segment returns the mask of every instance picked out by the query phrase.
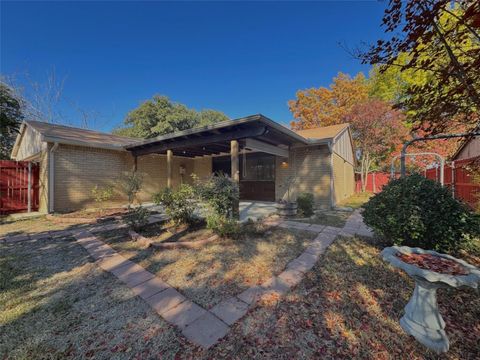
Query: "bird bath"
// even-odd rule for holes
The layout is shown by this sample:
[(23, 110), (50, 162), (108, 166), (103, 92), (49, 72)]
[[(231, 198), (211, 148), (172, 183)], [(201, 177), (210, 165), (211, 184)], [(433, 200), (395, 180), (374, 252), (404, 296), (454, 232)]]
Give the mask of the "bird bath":
[(449, 351), (449, 341), (445, 331), (445, 323), (438, 309), (436, 294), (438, 288), (446, 287), (459, 288), (466, 287), (477, 288), (480, 282), (480, 270), (464, 261), (445, 254), (441, 254), (434, 251), (429, 251), (418, 248), (402, 247), (393, 246), (385, 248), (381, 254), (383, 259), (395, 267), (403, 270), (415, 280), (415, 288), (412, 296), (405, 308), (405, 314), (400, 320), (400, 324), (406, 333), (415, 337), (415, 339), (427, 347), (439, 353)]

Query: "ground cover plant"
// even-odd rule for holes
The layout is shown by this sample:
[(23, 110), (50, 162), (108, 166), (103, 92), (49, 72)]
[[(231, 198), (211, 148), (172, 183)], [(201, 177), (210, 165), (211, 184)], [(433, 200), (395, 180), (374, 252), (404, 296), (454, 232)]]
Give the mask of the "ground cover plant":
[(382, 192), (372, 197), (364, 206), (363, 214), (365, 223), (374, 229), (376, 233), (385, 237), (390, 244), (411, 246), (455, 254), (476, 236), (480, 236), (480, 217), (472, 212), (466, 205), (457, 200), (452, 198), (450, 190), (433, 181), (416, 174), (392, 181), (384, 187)]
[[(100, 234), (105, 241), (124, 256), (137, 263), (154, 273), (184, 294), (193, 301), (206, 308), (210, 308), (221, 301), (235, 295), (252, 286), (260, 284), (284, 270), (288, 262), (298, 256), (315, 236), (312, 232), (272, 228), (254, 223), (250, 223), (242, 227), (240, 235), (234, 238), (224, 237), (205, 245), (198, 249), (167, 249), (161, 250), (147, 249), (129, 238), (125, 230)], [(192, 241), (203, 239), (209, 236), (207, 229), (193, 231), (180, 237), (176, 241)]]

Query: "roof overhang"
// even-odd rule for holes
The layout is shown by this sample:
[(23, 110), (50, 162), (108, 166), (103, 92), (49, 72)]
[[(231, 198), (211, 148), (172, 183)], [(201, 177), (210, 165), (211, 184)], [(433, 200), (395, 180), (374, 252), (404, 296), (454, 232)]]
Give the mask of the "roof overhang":
[(273, 147), (277, 147), (280, 149), (288, 149), (290, 146), (315, 144), (285, 127), (273, 121), (262, 115), (254, 115), (236, 120), (230, 120), (207, 126), (177, 132), (134, 143), (124, 147), (135, 156), (140, 156), (150, 154), (163, 154), (170, 150), (177, 156), (193, 157), (226, 153), (230, 152), (230, 141), (237, 140), (246, 148), (246, 139), (253, 139), (264, 144), (266, 149), (273, 151)]

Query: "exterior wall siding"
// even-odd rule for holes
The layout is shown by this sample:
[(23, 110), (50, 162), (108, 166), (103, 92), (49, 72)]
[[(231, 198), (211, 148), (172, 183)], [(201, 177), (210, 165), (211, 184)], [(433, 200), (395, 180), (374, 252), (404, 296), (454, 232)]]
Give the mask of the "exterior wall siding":
[[(70, 211), (90, 207), (98, 207), (91, 194), (92, 189), (96, 184), (100, 187), (113, 186), (114, 190), (114, 195), (111, 201), (101, 205), (108, 206), (125, 204), (127, 200), (122, 188), (121, 183), (124, 175), (132, 171), (134, 167), (134, 159), (131, 153), (94, 148), (65, 145), (59, 145), (54, 154), (54, 170), (55, 174), (54, 185), (54, 210), (60, 212)], [(136, 198), (142, 202), (150, 202), (153, 194), (159, 191), (167, 186), (167, 166), (166, 155), (153, 155), (137, 157), (137, 171), (142, 177), (142, 189)], [(178, 187), (182, 182), (192, 183), (191, 174), (195, 172), (201, 178), (207, 178), (211, 173), (211, 158), (193, 158), (173, 157), (172, 181), (173, 187)], [(48, 161), (45, 161), (45, 166), (41, 166), (41, 183), (43, 178), (45, 191), (40, 191), (42, 209), (47, 211), (48, 197)], [(180, 174), (180, 166), (185, 167), (185, 174)], [(49, 159), (47, 149), (45, 153), (45, 160)]]
[(350, 196), (354, 193), (355, 186), (354, 177), (354, 169), (352, 164), (348, 162), (337, 154), (333, 152), (333, 156), (334, 190), (334, 200), (335, 204)]
[(45, 150), (47, 145), (44, 141), (42, 143), (41, 134), (36, 131), (29, 126), (26, 126), (25, 129), (21, 135), (19, 146), (14, 160), (21, 161), (27, 160), (37, 155), (41, 152)]
[(286, 163), (283, 163), (285, 159), (280, 157), (276, 157), (275, 197), (278, 201), (280, 199), (287, 200), (287, 187), (286, 180), (294, 175), (295, 180), (291, 188), (291, 197), (294, 198), (301, 192), (309, 192), (314, 195), (316, 206), (320, 208), (327, 208), (331, 207), (331, 198), (330, 185), (331, 175), (330, 154), (327, 146), (313, 146), (294, 149), (290, 150), (290, 156)]
[(476, 137), (476, 138), (471, 139), (460, 152), (456, 157), (455, 160), (459, 160), (468, 159), (480, 156), (480, 137)]

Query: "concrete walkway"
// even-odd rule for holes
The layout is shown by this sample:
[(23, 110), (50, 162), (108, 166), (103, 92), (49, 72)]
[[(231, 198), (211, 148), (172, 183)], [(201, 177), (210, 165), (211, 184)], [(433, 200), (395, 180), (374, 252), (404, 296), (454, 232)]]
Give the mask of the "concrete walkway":
[[(243, 317), (251, 306), (260, 298), (265, 295), (275, 295), (282, 296), (302, 281), (304, 274), (314, 267), (319, 258), (338, 235), (348, 236), (356, 234), (366, 236), (371, 236), (371, 232), (363, 223), (360, 212), (355, 211), (349, 218), (345, 226), (341, 228), (282, 220), (268, 220), (266, 224), (291, 229), (299, 229), (313, 232), (317, 234), (301, 255), (289, 262), (282, 273), (269, 279), (261, 285), (252, 287), (237, 295), (221, 302), (208, 311), (188, 299), (167, 283), (142, 267), (118, 254), (114, 249), (97, 238), (94, 233), (100, 231), (107, 231), (126, 227), (126, 224), (119, 223), (91, 226), (69, 231), (58, 232), (64, 234), (69, 233), (73, 235), (78, 243), (84, 247), (98, 266), (112, 274), (130, 288), (135, 295), (143, 299), (163, 318), (168, 322), (178, 327), (184, 336), (192, 342), (204, 348), (208, 348), (214, 345), (230, 331), (230, 326)], [(151, 222), (161, 221), (161, 216), (157, 218), (151, 218)], [(6, 241), (21, 241), (26, 239), (13, 238)]]

